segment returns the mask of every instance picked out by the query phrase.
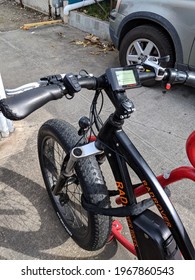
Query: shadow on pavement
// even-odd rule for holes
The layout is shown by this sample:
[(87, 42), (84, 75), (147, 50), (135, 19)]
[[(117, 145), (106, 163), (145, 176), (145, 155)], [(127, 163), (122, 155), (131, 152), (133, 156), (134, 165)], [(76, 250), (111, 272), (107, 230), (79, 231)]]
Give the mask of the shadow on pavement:
[[(73, 258), (66, 256), (66, 250), (71, 250), (71, 243), (66, 247), (66, 242), (70, 241), (70, 237), (61, 226), (51, 205), (45, 189), (36, 183), (26, 177), (6, 168), (0, 167), (0, 179), (1, 183), (0, 192), (0, 247), (9, 249), (24, 255), (26, 259), (32, 258), (45, 259), (110, 259), (117, 253), (117, 245), (114, 241), (105, 246), (103, 250), (95, 252), (92, 257), (88, 254), (82, 254), (82, 258), (73, 257)], [(5, 259), (5, 257), (1, 254), (0, 259)], [(73, 243), (72, 247), (78, 246)], [(58, 250), (54, 249), (60, 246)]]

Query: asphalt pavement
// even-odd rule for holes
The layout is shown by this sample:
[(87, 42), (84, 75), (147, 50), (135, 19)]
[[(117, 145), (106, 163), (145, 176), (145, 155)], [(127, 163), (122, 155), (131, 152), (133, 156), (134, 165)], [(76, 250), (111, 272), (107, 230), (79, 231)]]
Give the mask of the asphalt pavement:
[[(57, 219), (46, 192), (39, 168), (37, 154), (37, 132), (42, 123), (51, 118), (59, 118), (64, 119), (77, 126), (79, 116), (88, 115), (92, 92), (84, 90), (70, 101), (65, 99), (51, 102), (32, 114), (24, 120), (14, 123), (15, 131), (11, 136), (0, 141), (0, 259), (49, 259), (133, 259), (135, 258), (116, 242), (114, 241), (105, 246), (102, 250), (95, 252), (88, 252), (81, 249), (76, 245), (64, 230), (60, 223)], [(66, 25), (60, 25), (49, 25), (24, 31), (19, 29), (10, 31), (0, 32), (0, 70), (5, 88), (12, 88), (37, 80), (45, 75), (71, 72), (78, 73), (81, 69), (85, 69), (90, 73), (97, 75), (103, 74), (106, 68), (118, 65), (118, 51), (104, 52), (96, 46), (82, 44), (85, 33)], [(195, 90), (185, 87), (176, 87), (165, 94), (160, 87), (148, 88), (143, 87), (128, 92), (137, 110), (126, 123), (125, 129), (134, 143), (157, 175), (181, 165), (189, 165), (185, 150), (185, 143), (188, 136), (194, 129)], [(194, 244), (195, 244), (195, 225), (194, 221), (195, 207), (195, 201), (194, 184), (186, 180), (173, 185), (171, 199), (182, 219)], [(106, 98), (103, 113), (103, 118), (112, 112), (113, 108), (110, 102)], [(104, 168), (108, 186), (113, 184), (109, 170)], [(126, 235), (128, 229), (124, 228)]]

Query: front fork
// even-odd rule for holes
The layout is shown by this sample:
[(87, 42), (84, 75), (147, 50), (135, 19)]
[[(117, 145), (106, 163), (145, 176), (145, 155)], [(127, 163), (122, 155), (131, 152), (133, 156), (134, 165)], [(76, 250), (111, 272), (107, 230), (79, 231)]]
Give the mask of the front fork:
[(70, 180), (72, 182), (71, 178), (75, 178), (73, 176), (73, 170), (74, 166), (77, 161), (84, 158), (95, 155), (103, 154), (104, 151), (96, 147), (96, 143), (95, 141), (86, 144), (82, 146), (76, 147), (72, 149), (69, 155), (69, 158), (66, 164), (65, 168), (61, 173), (59, 178), (53, 190), (54, 195), (58, 195), (64, 186), (65, 182), (68, 184)]

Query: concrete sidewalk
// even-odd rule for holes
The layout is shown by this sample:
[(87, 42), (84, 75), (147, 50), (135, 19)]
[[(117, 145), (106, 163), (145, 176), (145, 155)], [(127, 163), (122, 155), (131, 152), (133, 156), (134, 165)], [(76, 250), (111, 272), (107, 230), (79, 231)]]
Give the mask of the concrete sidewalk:
[[(0, 259), (129, 259), (133, 257), (115, 242), (110, 243), (103, 249), (97, 252), (87, 252), (80, 249), (65, 232), (57, 219), (45, 190), (38, 164), (36, 141), (38, 129), (42, 123), (50, 118), (62, 118), (76, 125), (79, 117), (88, 114), (90, 103), (92, 96), (91, 92), (84, 90), (72, 100), (62, 100), (49, 103), (22, 121), (14, 123), (16, 130), (10, 137), (0, 142)], [(6, 88), (13, 88), (29, 82), (36, 81), (43, 76), (51, 74), (72, 72), (78, 73), (82, 68), (95, 75), (100, 75), (109, 67), (118, 65), (118, 51), (106, 53), (100, 51), (94, 46), (85, 47), (74, 42), (83, 41), (85, 33), (66, 25), (56, 25), (41, 27), (27, 31), (19, 30), (0, 33), (0, 71)], [(161, 89), (140, 88), (129, 92), (137, 110), (127, 122), (125, 127), (132, 140), (157, 174), (180, 165), (189, 164), (185, 154), (185, 142), (187, 137), (194, 128), (195, 95), (192, 89), (179, 87), (164, 95)], [(194, 185), (187, 181), (177, 184), (172, 190), (172, 200), (186, 226), (194, 244), (195, 244), (195, 223), (193, 222), (195, 213), (194, 194)], [(112, 105), (106, 99), (103, 114), (104, 118), (113, 110)], [(111, 185), (110, 176), (108, 176), (107, 185)]]

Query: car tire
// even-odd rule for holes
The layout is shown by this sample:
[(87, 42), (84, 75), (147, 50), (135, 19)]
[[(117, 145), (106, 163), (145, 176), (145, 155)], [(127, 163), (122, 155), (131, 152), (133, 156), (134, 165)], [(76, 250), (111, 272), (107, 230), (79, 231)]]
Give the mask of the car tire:
[[(169, 55), (171, 60), (167, 63), (161, 62), (161, 67), (173, 67), (175, 60), (175, 56), (172, 44), (170, 40), (166, 34), (160, 28), (154, 27), (151, 25), (142, 25), (134, 28), (127, 33), (122, 40), (119, 51), (119, 58), (121, 66), (136, 64), (141, 64), (141, 58), (148, 55), (157, 57), (161, 57)], [(143, 85), (150, 86), (155, 83), (153, 82), (148, 82)]]

